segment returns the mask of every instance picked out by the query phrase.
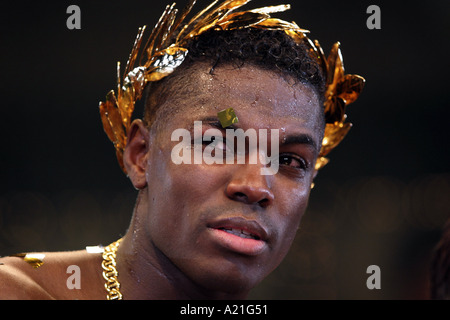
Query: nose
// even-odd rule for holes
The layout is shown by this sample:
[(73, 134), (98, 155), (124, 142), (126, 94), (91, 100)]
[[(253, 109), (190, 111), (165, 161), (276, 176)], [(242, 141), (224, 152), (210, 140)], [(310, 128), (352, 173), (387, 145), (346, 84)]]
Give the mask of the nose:
[(261, 174), (261, 165), (255, 164), (236, 164), (237, 168), (233, 172), (232, 177), (226, 187), (226, 194), (228, 198), (248, 204), (256, 204), (264, 208), (270, 206), (274, 200), (274, 196), (271, 187), (273, 176)]

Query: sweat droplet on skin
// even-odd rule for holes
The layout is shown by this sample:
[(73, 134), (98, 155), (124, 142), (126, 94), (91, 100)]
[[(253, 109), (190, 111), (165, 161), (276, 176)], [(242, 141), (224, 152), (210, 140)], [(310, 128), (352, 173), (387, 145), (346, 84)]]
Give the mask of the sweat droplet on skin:
[(281, 128), (280, 131), (280, 133), (282, 137), (282, 143), (286, 142), (286, 130), (285, 128)]

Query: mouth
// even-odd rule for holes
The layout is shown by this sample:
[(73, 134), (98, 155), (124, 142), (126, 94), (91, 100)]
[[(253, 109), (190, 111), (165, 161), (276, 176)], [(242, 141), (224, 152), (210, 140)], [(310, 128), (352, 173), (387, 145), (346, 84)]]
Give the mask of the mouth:
[(242, 238), (249, 239), (260, 240), (260, 237), (257, 235), (242, 229), (236, 229), (223, 227), (218, 229)]
[(214, 242), (219, 246), (227, 250), (244, 255), (255, 256), (260, 254), (268, 248), (267, 241), (268, 236), (266, 231), (259, 223), (254, 220), (248, 220), (241, 217), (233, 217), (215, 221), (207, 225), (209, 231), (213, 242)]

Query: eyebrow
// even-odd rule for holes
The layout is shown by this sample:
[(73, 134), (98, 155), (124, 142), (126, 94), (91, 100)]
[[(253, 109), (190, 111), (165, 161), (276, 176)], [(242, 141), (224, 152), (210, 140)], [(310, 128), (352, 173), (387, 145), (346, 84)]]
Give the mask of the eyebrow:
[[(285, 139), (282, 139), (280, 146), (292, 145), (297, 144), (301, 144), (309, 146), (314, 150), (318, 150), (318, 146), (314, 139), (313, 139), (311, 135), (307, 134), (295, 134), (287, 136)], [(223, 128), (218, 118), (216, 117), (206, 117), (199, 120), (207, 124), (220, 130), (231, 129), (235, 130), (240, 128), (238, 124), (233, 124), (225, 128)]]
[(235, 130), (240, 128), (241, 127), (237, 124), (231, 124), (231, 125), (224, 128), (221, 124), (218, 118), (216, 117), (208, 117), (198, 120), (206, 123), (207, 124), (220, 130), (230, 129), (234, 129)]
[(309, 146), (315, 150), (319, 149), (318, 148), (317, 144), (311, 136), (307, 134), (295, 134), (297, 135), (292, 135), (288, 136), (284, 139), (282, 141), (281, 145), (304, 144)]

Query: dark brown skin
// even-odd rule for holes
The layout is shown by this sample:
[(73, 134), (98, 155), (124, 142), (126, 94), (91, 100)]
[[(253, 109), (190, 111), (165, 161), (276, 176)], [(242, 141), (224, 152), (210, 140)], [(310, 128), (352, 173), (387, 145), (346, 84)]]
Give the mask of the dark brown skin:
[[(216, 68), (213, 76), (209, 72), (209, 67), (205, 65), (192, 72), (191, 94), (179, 105), (180, 111), (171, 116), (156, 134), (153, 129), (147, 129), (139, 119), (134, 122), (129, 132), (128, 144), (124, 156), (124, 162), (133, 186), (140, 190), (130, 227), (118, 249), (117, 266), (124, 299), (180, 299), (199, 298), (222, 299), (241, 299), (246, 297), (250, 290), (278, 266), (288, 252), (307, 206), (311, 184), (316, 173), (314, 168), (323, 132), (321, 124), (321, 110), (316, 93), (308, 86), (299, 83), (292, 85), (275, 73), (250, 66), (238, 69), (226, 66)], [(218, 116), (217, 112), (233, 106), (239, 119), (238, 127), (244, 129), (280, 129), (280, 154), (285, 156), (276, 175), (266, 176), (260, 174), (261, 164), (187, 164), (175, 165), (171, 160), (171, 150), (179, 142), (170, 140), (172, 132), (179, 128), (191, 129), (195, 121)], [(0, 298), (23, 299), (105, 299), (106, 292), (101, 274), (101, 255), (82, 252), (47, 253), (44, 266), (34, 270), (20, 258), (0, 258)], [(211, 235), (211, 229), (215, 222), (223, 218), (232, 218), (256, 224), (264, 231), (264, 249), (257, 254), (251, 255), (239, 253), (217, 244)], [(70, 290), (66, 288), (67, 268), (72, 263), (81, 268), (81, 289)], [(284, 144), (293, 136), (306, 136), (314, 145), (300, 141)], [(203, 121), (203, 131), (212, 127)], [(300, 161), (307, 163), (307, 167), (303, 168)], [(168, 107), (174, 100), (165, 101)]]

